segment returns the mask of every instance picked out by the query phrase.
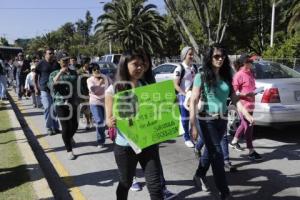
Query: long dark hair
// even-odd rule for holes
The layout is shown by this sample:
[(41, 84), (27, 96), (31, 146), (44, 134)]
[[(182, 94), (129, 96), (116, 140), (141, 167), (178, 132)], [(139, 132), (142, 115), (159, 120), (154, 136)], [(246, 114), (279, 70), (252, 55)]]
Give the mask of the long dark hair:
[[(142, 52), (138, 50), (126, 50), (122, 55), (119, 62), (116, 75), (116, 83), (115, 88), (116, 92), (118, 92), (126, 90), (131, 89), (130, 79), (130, 75), (128, 69), (128, 63), (134, 59), (140, 59), (144, 61), (144, 56)], [(124, 83), (124, 82), (128, 82), (129, 83)]]
[(224, 58), (223, 64), (219, 71), (219, 76), (220, 74), (221, 79), (231, 86), (232, 80), (232, 74), (231, 70), (230, 61), (227, 52), (225, 48), (219, 44), (215, 44), (211, 46), (210, 46), (208, 50), (204, 56), (203, 61), (204, 80), (207, 85), (208, 85), (209, 89), (211, 89), (216, 86), (217, 80), (216, 81), (216, 76), (213, 70), (212, 59), (213, 61), (213, 54), (215, 50), (217, 50), (221, 52), (223, 54)]
[(148, 84), (151, 84), (156, 82), (152, 69), (153, 67), (150, 53), (146, 52), (142, 47), (139, 47), (138, 50), (141, 51), (144, 56), (144, 62), (148, 61), (147, 62), (149, 63), (149, 67), (148, 67), (147, 71), (144, 72), (143, 80)]

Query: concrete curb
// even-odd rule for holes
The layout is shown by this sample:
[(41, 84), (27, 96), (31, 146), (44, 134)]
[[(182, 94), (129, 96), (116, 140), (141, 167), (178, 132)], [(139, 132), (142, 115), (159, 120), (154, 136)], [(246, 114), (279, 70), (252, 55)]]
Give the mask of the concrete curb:
[[(19, 148), (23, 158), (24, 163), (29, 166), (38, 166), (33, 169), (30, 167), (27, 168), (34, 189), (38, 199), (45, 199), (50, 200), (55, 199), (53, 194), (46, 179), (42, 170), (31, 148), (29, 143), (19, 122), (14, 111), (11, 109), (8, 110), (8, 112), (11, 124), (16, 130), (12, 131), (15, 135), (17, 142), (16, 142)], [(12, 104), (12, 102), (9, 103)]]

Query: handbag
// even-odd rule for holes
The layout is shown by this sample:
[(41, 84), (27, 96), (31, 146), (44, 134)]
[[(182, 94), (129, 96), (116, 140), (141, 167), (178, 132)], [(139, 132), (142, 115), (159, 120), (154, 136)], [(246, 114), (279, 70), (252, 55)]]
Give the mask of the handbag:
[[(202, 72), (200, 72), (202, 82), (201, 83), (200, 89), (201, 91), (200, 97), (198, 102), (197, 107), (198, 113), (200, 113), (204, 112), (206, 99), (204, 88), (204, 81)], [(186, 94), (185, 99), (183, 103), (184, 108), (187, 110), (189, 110), (190, 100), (192, 93), (192, 92), (190, 89)]]

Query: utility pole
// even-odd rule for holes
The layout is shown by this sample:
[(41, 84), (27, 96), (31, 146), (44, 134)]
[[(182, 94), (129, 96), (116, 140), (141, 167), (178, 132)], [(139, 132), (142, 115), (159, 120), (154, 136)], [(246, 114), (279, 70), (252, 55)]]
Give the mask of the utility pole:
[(275, 5), (276, 7), (275, 3), (275, 0), (273, 0), (272, 7), (272, 15), (271, 24), (271, 28), (270, 43), (270, 47), (273, 47), (274, 31), (275, 16)]

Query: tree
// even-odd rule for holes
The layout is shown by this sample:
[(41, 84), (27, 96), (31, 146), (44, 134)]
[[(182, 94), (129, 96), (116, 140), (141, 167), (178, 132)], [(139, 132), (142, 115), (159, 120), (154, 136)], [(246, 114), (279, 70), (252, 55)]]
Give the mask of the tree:
[(86, 12), (85, 21), (81, 19), (79, 19), (76, 23), (77, 27), (77, 31), (83, 38), (83, 45), (87, 45), (87, 44), (89, 40), (90, 32), (92, 28), (93, 20), (89, 11)]
[(122, 46), (123, 50), (135, 48), (139, 46), (143, 46), (148, 52), (153, 53), (153, 45), (156, 45), (162, 47), (162, 42), (161, 37), (163, 34), (163, 19), (156, 10), (156, 6), (152, 4), (144, 5), (146, 1), (144, 0), (120, 0), (118, 1), (114, 1), (110, 3), (105, 4), (104, 7), (105, 14), (98, 17), (97, 22), (95, 29), (97, 34), (107, 41), (111, 40), (118, 43)]
[(0, 37), (0, 44), (4, 46), (9, 46), (9, 44), (8, 40), (4, 37)]
[(183, 42), (193, 46), (198, 54), (200, 56), (198, 49), (202, 50), (206, 47), (213, 43), (220, 43), (223, 41), (227, 26), (230, 18), (231, 12), (231, 0), (228, 0), (225, 5), (224, 0), (198, 0), (184, 1), (183, 5), (184, 4), (191, 4), (191, 9), (196, 12), (193, 20), (197, 19), (198, 29), (201, 29), (205, 38), (200, 46), (196, 41), (195, 37), (191, 32), (184, 19), (183, 20), (184, 15), (178, 11), (177, 5), (183, 0), (164, 0), (169, 12), (174, 20), (181, 36)]

